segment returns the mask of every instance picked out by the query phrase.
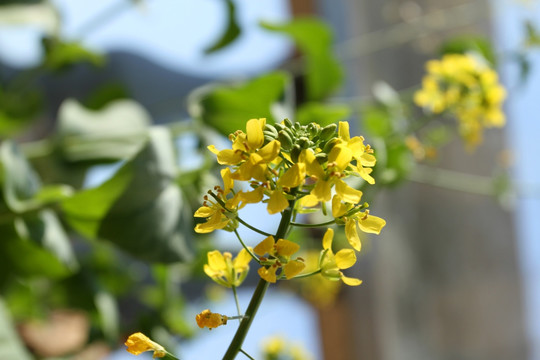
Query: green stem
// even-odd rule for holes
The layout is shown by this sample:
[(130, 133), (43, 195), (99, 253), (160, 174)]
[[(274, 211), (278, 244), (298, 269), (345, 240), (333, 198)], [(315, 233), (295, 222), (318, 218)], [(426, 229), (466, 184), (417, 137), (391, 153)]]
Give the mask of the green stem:
[(265, 236), (270, 236), (272, 235), (268, 233), (254, 227), (243, 220), (238, 216), (235, 218), (239, 221), (238, 222), (242, 224), (253, 231)]
[(260, 260), (245, 243), (244, 243), (236, 229), (235, 228), (234, 232), (237, 237), (239, 241), (243, 247), (250, 255), (256, 262), (260, 264)]
[[(241, 322), (236, 333), (223, 358), (223, 360), (233, 360), (241, 350), (242, 345), (264, 296), (269, 284), (265, 279), (260, 279), (245, 313), (245, 317)], [(284, 238), (288, 231), (295, 201), (290, 199), (288, 208), (282, 212), (282, 217), (277, 231), (275, 235), (275, 239)]]
[(308, 273), (304, 274), (301, 274), (294, 277), (294, 279), (304, 278), (315, 275), (321, 273), (322, 269), (318, 269), (318, 270)]
[(309, 228), (318, 227), (322, 227), (334, 224), (335, 223), (335, 219), (324, 223), (314, 224), (307, 224), (297, 223), (291, 222), (290, 225), (298, 227), (305, 227)]
[(255, 359), (242, 349), (238, 350), (241, 352), (247, 357), (252, 360), (256, 360)]
[(240, 306), (237, 293), (236, 286), (232, 285), (234, 286), (231, 287), (233, 292), (238, 316), (241, 317), (242, 315)]

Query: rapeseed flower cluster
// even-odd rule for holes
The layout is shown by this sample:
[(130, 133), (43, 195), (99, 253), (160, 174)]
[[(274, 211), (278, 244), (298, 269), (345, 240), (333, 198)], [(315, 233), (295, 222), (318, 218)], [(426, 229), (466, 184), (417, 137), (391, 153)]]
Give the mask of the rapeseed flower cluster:
[(475, 148), (482, 140), (483, 128), (502, 127), (505, 123), (505, 116), (502, 110), (502, 104), (506, 96), (506, 92), (504, 88), (499, 82), (497, 73), (480, 56), (471, 54), (447, 54), (440, 60), (432, 60), (427, 62), (426, 67), (427, 73), (422, 80), (422, 88), (415, 93), (414, 101), (418, 105), (436, 114), (447, 112), (458, 118), (460, 134), (469, 149)]

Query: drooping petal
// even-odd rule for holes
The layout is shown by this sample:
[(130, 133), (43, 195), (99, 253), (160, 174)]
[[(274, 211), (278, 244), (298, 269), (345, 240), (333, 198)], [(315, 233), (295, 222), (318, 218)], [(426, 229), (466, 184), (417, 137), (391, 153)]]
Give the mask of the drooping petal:
[(355, 220), (351, 218), (352, 219), (347, 219), (345, 227), (345, 232), (347, 239), (349, 243), (356, 251), (360, 251), (361, 249), (361, 242), (357, 231), (357, 227), (356, 222)]
[(273, 253), (274, 245), (275, 241), (273, 236), (268, 236), (253, 249), (254, 253), (260, 256), (264, 256), (263, 255), (268, 253), (269, 254)]
[(305, 267), (305, 266), (304, 262), (297, 260), (292, 260), (283, 266), (283, 270), (286, 278), (290, 279), (299, 274)]
[(358, 217), (358, 225), (363, 232), (376, 234), (380, 234), (382, 228), (386, 225), (386, 221), (383, 219), (366, 213), (363, 217)]
[(274, 214), (279, 213), (286, 209), (289, 205), (289, 203), (287, 199), (281, 190), (277, 189), (272, 192), (272, 193), (269, 198), (267, 206), (267, 210), (269, 214)]
[(335, 258), (336, 264), (339, 269), (346, 269), (351, 267), (355, 264), (357, 259), (355, 253), (356, 252), (352, 249), (341, 249), (335, 254)]
[(341, 198), (344, 202), (348, 203), (355, 204), (359, 203), (363, 194), (362, 191), (354, 189), (342, 180), (338, 179), (335, 183), (335, 188), (336, 192)]
[(333, 229), (329, 228), (328, 228), (323, 238), (322, 245), (324, 250), (331, 249), (334, 233)]
[(291, 241), (284, 239), (279, 239), (276, 244), (275, 246), (277, 255), (288, 257), (295, 253), (300, 249), (300, 245)]
[(351, 209), (353, 205), (351, 204), (345, 204), (342, 202), (342, 198), (338, 195), (337, 194), (333, 196), (332, 201), (332, 214), (334, 218), (337, 218), (342, 216), (346, 213)]
[(342, 274), (341, 279), (346, 285), (353, 286), (357, 286), (362, 284), (362, 280), (354, 278), (351, 278), (344, 275), (343, 276)]

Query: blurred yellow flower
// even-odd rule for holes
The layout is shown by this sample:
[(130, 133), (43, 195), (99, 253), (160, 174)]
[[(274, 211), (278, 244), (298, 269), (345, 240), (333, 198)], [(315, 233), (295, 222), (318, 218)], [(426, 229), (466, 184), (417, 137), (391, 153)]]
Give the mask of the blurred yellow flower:
[(139, 332), (138, 332), (129, 336), (124, 345), (128, 347), (126, 350), (132, 354), (137, 355), (147, 351), (154, 351), (153, 358), (161, 358), (166, 355), (166, 351), (164, 347), (148, 338), (147, 336)]
[(415, 93), (414, 100), (416, 104), (436, 114), (447, 111), (457, 117), (459, 124), (459, 131), (468, 148), (472, 149), (478, 145), (482, 140), (483, 129), (491, 127), (502, 127), (505, 122), (505, 116), (502, 110), (502, 104), (506, 96), (506, 92), (503, 86), (499, 83), (497, 73), (489, 67), (487, 63), (477, 55), (467, 54), (447, 54), (440, 60), (432, 60), (426, 63), (427, 74), (422, 81), (422, 88)]

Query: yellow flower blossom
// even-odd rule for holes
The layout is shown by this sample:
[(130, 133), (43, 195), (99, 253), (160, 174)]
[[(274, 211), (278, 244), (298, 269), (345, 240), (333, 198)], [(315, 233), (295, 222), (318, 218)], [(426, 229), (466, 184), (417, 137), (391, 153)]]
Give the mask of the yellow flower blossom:
[(353, 266), (356, 262), (356, 258), (355, 251), (351, 249), (341, 249), (335, 255), (331, 248), (334, 234), (333, 230), (329, 228), (326, 232), (323, 238), (323, 256), (321, 260), (321, 275), (326, 278), (333, 281), (342, 280), (346, 285), (353, 286), (361, 285), (362, 281), (358, 279), (345, 276), (340, 270), (347, 269)]
[(238, 254), (236, 258), (232, 259), (232, 255), (228, 252), (221, 253), (217, 250), (211, 251), (207, 253), (208, 263), (204, 265), (204, 271), (212, 280), (221, 285), (228, 287), (239, 287), (244, 280), (249, 270), (249, 263), (251, 259), (251, 256), (246, 249), (242, 249)]
[(127, 351), (134, 355), (138, 355), (144, 352), (149, 351), (154, 351), (153, 358), (161, 358), (166, 355), (166, 351), (164, 347), (148, 338), (147, 336), (139, 332), (137, 332), (129, 336), (124, 345), (127, 346)]
[(502, 103), (506, 96), (506, 91), (499, 83), (497, 73), (477, 56), (469, 54), (447, 54), (440, 60), (429, 61), (426, 65), (427, 73), (422, 82), (422, 88), (415, 93), (414, 100), (416, 104), (436, 114), (446, 111), (456, 116), (458, 120), (459, 133), (464, 140), (468, 148), (472, 149), (482, 141), (483, 128), (502, 127), (505, 122), (505, 117), (502, 111)]
[[(289, 280), (301, 272), (305, 267), (304, 262), (300, 259), (291, 260), (291, 256), (300, 249), (299, 245), (291, 241), (284, 239), (279, 239), (276, 243), (273, 236), (268, 236), (253, 249), (254, 253), (260, 256), (262, 261), (269, 263), (258, 270), (260, 277), (269, 282), (274, 283), (277, 281), (277, 270), (281, 267), (285, 277)], [(264, 258), (262, 257), (268, 253), (268, 258)]]
[(207, 327), (211, 330), (212, 328), (216, 328), (222, 325), (227, 325), (228, 317), (224, 315), (216, 313), (212, 313), (209, 309), (207, 309), (196, 315), (196, 319), (197, 325), (201, 328)]
[(286, 195), (289, 189), (295, 188), (303, 184), (305, 179), (306, 173), (305, 164), (301, 163), (296, 163), (288, 169), (285, 172), (278, 180), (276, 184), (276, 188), (270, 192), (267, 209), (270, 214), (276, 214), (286, 209), (289, 205), (288, 199)]

